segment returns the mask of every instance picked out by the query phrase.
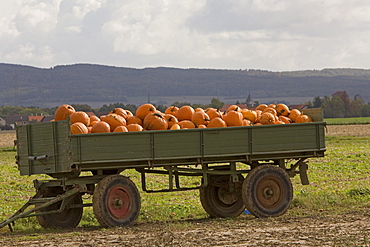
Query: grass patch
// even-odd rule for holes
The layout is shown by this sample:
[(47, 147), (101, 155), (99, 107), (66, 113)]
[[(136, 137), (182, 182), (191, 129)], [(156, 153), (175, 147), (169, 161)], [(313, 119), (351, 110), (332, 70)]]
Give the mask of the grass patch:
[[(370, 206), (370, 137), (338, 136), (326, 136), (327, 151), (325, 157), (309, 159), (308, 176), (311, 184), (307, 186), (301, 186), (299, 176), (292, 178), (294, 190), (294, 199), (288, 215), (307, 215), (320, 213), (333, 214), (340, 212), (347, 212)], [(130, 177), (138, 187), (141, 194), (142, 207), (139, 217), (139, 222), (154, 222), (158, 221), (165, 222), (182, 222), (187, 223), (182, 219), (203, 219), (208, 217), (200, 203), (198, 190), (163, 193), (144, 193), (141, 189), (140, 174), (133, 170), (127, 170), (122, 174)], [(0, 148), (0, 168), (2, 172), (0, 179), (0, 199), (2, 203), (0, 207), (0, 221), (5, 220), (23, 205), (35, 193), (32, 180), (49, 178), (45, 175), (20, 176), (14, 158), (16, 152), (10, 147)], [(50, 231), (40, 228), (35, 217), (17, 220), (15, 227), (17, 231), (38, 233)], [(168, 182), (168, 176), (151, 174), (147, 177), (149, 189), (164, 189)], [(85, 208), (82, 220), (79, 226), (85, 228), (95, 227), (99, 226), (91, 208)], [(184, 187), (199, 185), (200, 177), (185, 177), (181, 182)], [(91, 203), (91, 196), (86, 196), (83, 201)], [(8, 232), (6, 226), (0, 232)]]
[(370, 117), (357, 117), (353, 118), (325, 118), (324, 121), (329, 125), (344, 125), (361, 124), (370, 124)]

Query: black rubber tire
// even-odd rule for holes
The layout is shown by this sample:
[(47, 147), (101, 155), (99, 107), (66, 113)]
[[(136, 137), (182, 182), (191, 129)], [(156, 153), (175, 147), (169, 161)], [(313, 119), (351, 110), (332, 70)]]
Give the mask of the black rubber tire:
[[(231, 192), (228, 187), (230, 179), (230, 175), (221, 175), (219, 176), (212, 176), (208, 179), (212, 181), (208, 186), (200, 188), (200, 200), (203, 207), (206, 212), (212, 217), (220, 218), (235, 217), (239, 216), (245, 209), (245, 206), (242, 197), (242, 183), (244, 179), (242, 175), (239, 176), (239, 182), (235, 183), (235, 191)], [(225, 186), (217, 186), (217, 184), (222, 184)]]
[(116, 175), (111, 175), (104, 178), (99, 182), (94, 191), (93, 198), (93, 209), (95, 216), (100, 224), (104, 227), (131, 226), (136, 221), (139, 215), (141, 206), (140, 194), (134, 183), (127, 177), (118, 174)]
[[(77, 227), (81, 220), (83, 213), (83, 207), (78, 207), (76, 208), (70, 208), (62, 212), (36, 216), (39, 223), (43, 228), (73, 228)], [(40, 210), (42, 212), (48, 211), (55, 210), (59, 209), (62, 202), (58, 202), (52, 205), (51, 205), (44, 209)], [(76, 194), (73, 198), (69, 204), (82, 204), (83, 202), (81, 194)], [(46, 194), (42, 195), (42, 197), (53, 197), (58, 195), (63, 193), (62, 192), (58, 193), (49, 192)]]
[(242, 197), (248, 211), (253, 215), (260, 218), (269, 217), (275, 217), (283, 215), (289, 208), (293, 197), (293, 189), (291, 181), (287, 173), (280, 167), (272, 165), (262, 165), (253, 169), (247, 176), (243, 183), (242, 190)]

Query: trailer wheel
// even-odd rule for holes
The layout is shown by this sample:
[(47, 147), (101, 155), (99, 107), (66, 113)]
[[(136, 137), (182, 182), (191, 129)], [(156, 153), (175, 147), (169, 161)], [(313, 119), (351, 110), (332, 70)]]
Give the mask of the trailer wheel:
[[(78, 207), (68, 208), (68, 206), (75, 204), (81, 204), (83, 203), (81, 194), (76, 194), (67, 205), (67, 209), (63, 211), (58, 213), (54, 213), (36, 216), (39, 223), (43, 228), (73, 228), (77, 227), (81, 220), (83, 213), (83, 207)], [(55, 210), (58, 210), (60, 207), (62, 202), (58, 202), (51, 205), (39, 211), (44, 212)], [(61, 193), (49, 193), (43, 195), (40, 197), (54, 197)]]
[(291, 203), (293, 196), (293, 189), (291, 181), (287, 173), (282, 168), (272, 165), (262, 165), (253, 169), (247, 176), (243, 183), (242, 191), (242, 196), (246, 207), (250, 213), (257, 217), (274, 217), (282, 215), (287, 211)]
[(127, 177), (120, 175), (110, 175), (101, 180), (96, 187), (93, 196), (93, 209), (95, 216), (100, 224), (104, 227), (129, 226), (135, 222), (139, 215), (141, 204), (139, 191), (133, 182)]
[(231, 183), (236, 186), (230, 192), (230, 176), (226, 175), (220, 176), (209, 176), (210, 182), (206, 187), (200, 187), (200, 200), (203, 207), (206, 212), (212, 217), (218, 217), (222, 218), (233, 217), (237, 217), (244, 211), (245, 207), (242, 197), (242, 182), (244, 179), (242, 175), (239, 175), (239, 182), (235, 183)]

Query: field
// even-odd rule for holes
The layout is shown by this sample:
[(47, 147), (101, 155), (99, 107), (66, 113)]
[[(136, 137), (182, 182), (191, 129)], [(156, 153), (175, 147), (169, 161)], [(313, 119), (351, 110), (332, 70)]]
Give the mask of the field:
[[(41, 229), (34, 218), (22, 219), (16, 222), (14, 233), (10, 233), (7, 227), (0, 229), (0, 246), (6, 246), (370, 246), (370, 125), (327, 125), (326, 157), (309, 160), (309, 173), (310, 185), (304, 186), (299, 183), (299, 177), (293, 177), (294, 199), (289, 212), (280, 218), (258, 219), (250, 215), (244, 214), (234, 219), (210, 219), (200, 205), (198, 191), (192, 191), (171, 193), (149, 194), (142, 193), (142, 208), (137, 224), (130, 228), (101, 229), (95, 219), (91, 209), (86, 207), (82, 221), (77, 229), (59, 231)], [(2, 172), (0, 179), (0, 201), (0, 221), (4, 220), (22, 205), (33, 193), (32, 180), (36, 178), (42, 179), (42, 176), (20, 177), (14, 162), (15, 151), (12, 149), (15, 132), (0, 132), (0, 168)], [(132, 172), (127, 174), (138, 185), (140, 184), (138, 174)], [(161, 187), (161, 178), (153, 177), (153, 181), (150, 186)], [(189, 180), (188, 183), (196, 183), (199, 181)]]

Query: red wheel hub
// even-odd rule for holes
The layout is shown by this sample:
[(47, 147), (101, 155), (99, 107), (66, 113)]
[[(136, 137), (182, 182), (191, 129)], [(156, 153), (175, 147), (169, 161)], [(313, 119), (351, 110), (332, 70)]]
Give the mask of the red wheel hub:
[(127, 217), (131, 213), (132, 209), (132, 200), (131, 196), (127, 190), (123, 187), (118, 186), (113, 188), (109, 191), (107, 198), (107, 203), (109, 211), (112, 216), (117, 219), (123, 219)]

